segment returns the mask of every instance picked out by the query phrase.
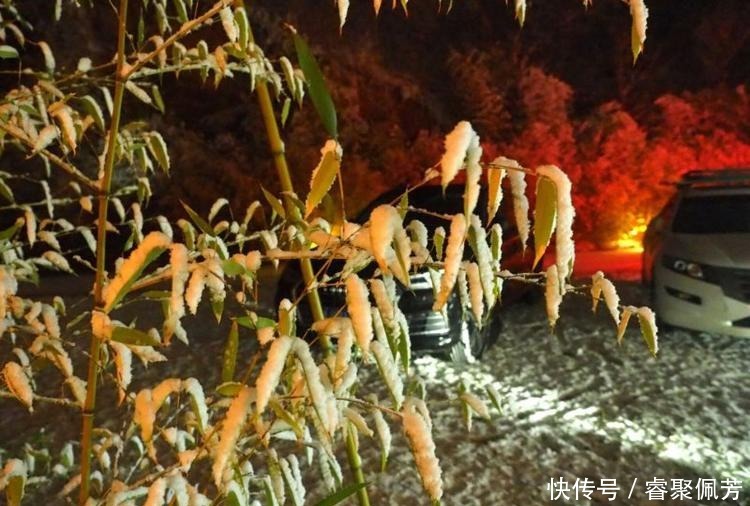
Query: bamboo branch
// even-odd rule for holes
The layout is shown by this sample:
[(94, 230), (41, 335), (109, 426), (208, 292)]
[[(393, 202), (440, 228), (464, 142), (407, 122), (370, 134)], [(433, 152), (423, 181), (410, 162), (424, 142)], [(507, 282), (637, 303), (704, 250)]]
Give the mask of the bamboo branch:
[[(56, 155), (45, 149), (41, 149), (38, 154), (44, 156), (56, 166), (90, 189), (94, 190), (98, 189), (97, 183), (88, 177), (73, 165)], [(35, 144), (21, 128), (7, 123), (0, 123), (0, 130), (4, 131), (28, 147), (33, 149)]]
[[(38, 402), (47, 403), (74, 409), (80, 409), (80, 405), (71, 400), (63, 398), (56, 398), (33, 394), (33, 401)], [(17, 397), (9, 392), (4, 391), (0, 391), (0, 398), (13, 399)]]
[[(104, 292), (108, 201), (116, 154), (117, 140), (126, 80), (121, 78), (125, 60), (125, 42), (127, 31), (127, 18), (128, 0), (120, 0), (118, 15), (118, 35), (116, 65), (116, 79), (112, 114), (99, 195), (99, 202), (97, 228), (96, 274), (94, 288), (94, 307), (104, 308)], [(82, 415), (81, 458), (81, 474), (82, 478), (80, 490), (79, 505), (84, 506), (89, 498), (92, 439), (96, 401), (97, 382), (99, 373), (100, 338), (92, 333), (90, 347), (86, 397)]]

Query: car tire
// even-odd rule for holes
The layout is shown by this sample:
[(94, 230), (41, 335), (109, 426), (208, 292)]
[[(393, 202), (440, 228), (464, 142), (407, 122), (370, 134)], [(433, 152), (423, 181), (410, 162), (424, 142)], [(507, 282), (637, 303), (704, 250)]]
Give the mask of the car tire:
[(469, 364), (474, 363), (482, 357), (489, 344), (490, 333), (489, 332), (493, 325), (489, 323), (483, 328), (479, 328), (472, 314), (467, 314), (461, 321), (460, 332), (460, 336), (452, 345), (449, 352), (449, 357), (450, 361), (456, 364)]

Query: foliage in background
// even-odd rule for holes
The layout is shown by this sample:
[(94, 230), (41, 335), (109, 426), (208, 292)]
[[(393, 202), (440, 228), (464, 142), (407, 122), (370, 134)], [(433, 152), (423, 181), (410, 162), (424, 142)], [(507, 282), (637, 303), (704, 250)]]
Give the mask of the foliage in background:
[[(437, 504), (444, 491), (425, 394), (410, 364), (409, 329), (396, 301), (396, 282), (409, 288), (410, 273), (427, 270), (434, 285), (435, 311), (442, 311), (453, 296), (481, 325), (501, 298), (503, 281), (513, 279), (545, 285), (548, 320), (554, 328), (564, 294), (578, 290), (568, 284), (575, 256), (572, 227), (574, 215), (570, 178), (555, 165), (541, 165), (532, 171), (503, 156), (487, 162), (480, 139), (469, 122), (458, 122), (418, 184), (440, 178), (443, 188), (465, 171), (464, 213), (443, 217), (447, 225), (429, 238), (421, 222), (402, 223), (409, 198), (375, 208), (366, 223), (354, 224), (341, 212), (326, 221), (317, 210), (346, 174), (336, 112), (304, 40), (294, 35), (301, 72), (284, 56), (269, 58), (254, 41), (246, 9), (227, 0), (208, 5), (189, 0), (138, 2), (119, 1), (116, 55), (98, 61), (81, 54), (74, 68), (60, 68), (48, 42), (25, 38), (30, 27), (12, 1), (0, 5), (4, 21), (0, 57), (20, 65), (15, 85), (0, 101), (0, 131), (4, 161), (14, 165), (1, 173), (0, 191), (10, 223), (0, 233), (0, 354), (5, 388), (0, 395), (33, 410), (46, 402), (82, 415), (81, 441), (19, 448), (4, 462), (0, 483), (10, 505), (20, 504), (28, 489), (59, 486), (59, 499), (79, 491), (79, 504), (203, 505), (221, 500), (228, 504), (303, 504), (307, 493), (301, 472), (315, 466), (331, 495), (322, 504), (334, 504), (355, 493), (367, 505), (366, 484), (358, 455), (359, 437), (377, 437), (386, 462), (392, 426), (403, 429), (428, 498)], [(264, 190), (264, 203), (253, 201), (238, 215), (227, 199), (215, 196), (207, 214), (183, 202), (184, 215), (176, 220), (145, 212), (152, 195), (151, 178), (168, 176), (176, 164), (161, 132), (129, 110), (165, 111), (160, 80), (165, 75), (193, 74), (216, 87), (230, 79), (259, 94), (263, 119), (269, 133), (309, 96), (328, 135), (302, 199), (288, 190), (278, 195)], [(258, 314), (256, 300), (262, 266), (307, 257), (346, 260), (341, 273), (313, 282), (343, 287), (347, 315), (315, 321), (312, 330), (320, 339), (335, 338), (336, 350), (315, 351), (296, 327), (297, 301), (283, 300), (276, 314)], [(544, 273), (511, 273), (501, 269), (502, 228), (483, 222), (475, 213), (481, 186), (488, 185), (490, 218), (499, 210), (507, 173), (519, 230), (529, 231), (526, 176), (536, 182), (532, 249), (537, 263), (550, 244), (556, 252), (556, 262)], [(170, 346), (189, 346), (189, 318), (207, 306), (218, 324), (230, 320), (219, 381), (172, 376), (165, 363)], [(73, 272), (94, 271), (93, 299), (69, 309), (61, 296), (39, 300), (23, 292), (26, 284), (46, 281), (46, 271)], [(602, 298), (622, 335), (631, 315), (637, 315), (649, 352), (657, 354), (655, 315), (647, 308), (622, 307), (611, 284), (598, 273), (590, 287), (594, 302)], [(564, 109), (541, 107), (548, 94), (565, 88), (558, 81), (531, 74), (527, 81), (544, 81), (543, 93), (524, 96), (524, 106), (552, 129)], [(645, 39), (645, 12), (641, 1), (632, 0), (634, 56)], [(455, 402), (484, 419), (490, 413), (481, 399), (462, 388)], [(99, 392), (115, 395), (118, 406), (111, 420), (97, 420)], [(159, 318), (155, 326), (146, 325), (126, 309), (140, 302)], [(353, 484), (348, 484), (334, 451), (345, 442)], [(360, 368), (377, 370), (383, 385), (360, 384)], [(240, 354), (241, 333), (255, 335), (251, 352)], [(278, 120), (263, 99), (270, 90), (278, 107)], [(378, 266), (372, 279), (361, 279), (358, 273), (372, 263)], [(516, 17), (524, 23), (526, 4), (520, 0), (515, 3)], [(63, 3), (57, 1), (52, 14), (63, 17)], [(348, 3), (338, 0), (342, 25)]]

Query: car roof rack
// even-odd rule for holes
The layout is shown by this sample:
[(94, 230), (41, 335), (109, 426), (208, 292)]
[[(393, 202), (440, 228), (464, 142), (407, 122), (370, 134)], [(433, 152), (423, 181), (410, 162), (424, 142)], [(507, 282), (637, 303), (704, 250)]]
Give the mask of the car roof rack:
[(750, 185), (750, 168), (728, 168), (724, 169), (702, 170), (692, 170), (684, 174), (680, 180), (675, 184), (679, 187), (704, 187), (727, 186), (735, 186)]

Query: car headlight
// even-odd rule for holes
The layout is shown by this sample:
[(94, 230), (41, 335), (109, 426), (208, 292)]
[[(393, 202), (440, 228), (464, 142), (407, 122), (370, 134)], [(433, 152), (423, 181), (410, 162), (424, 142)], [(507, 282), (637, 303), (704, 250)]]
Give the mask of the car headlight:
[(665, 255), (662, 258), (662, 264), (671, 270), (697, 279), (704, 279), (704, 268), (701, 264), (684, 259)]

